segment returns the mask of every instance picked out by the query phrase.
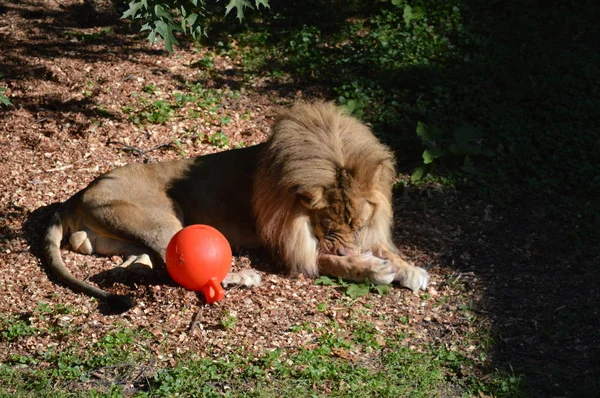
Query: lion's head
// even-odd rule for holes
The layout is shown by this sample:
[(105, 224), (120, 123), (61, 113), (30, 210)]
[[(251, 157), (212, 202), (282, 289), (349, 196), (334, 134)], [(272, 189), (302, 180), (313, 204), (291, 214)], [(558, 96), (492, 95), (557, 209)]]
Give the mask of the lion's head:
[(280, 114), (275, 122), (271, 136), (264, 146), (254, 183), (253, 204), (259, 233), (265, 245), (278, 253), (290, 271), (311, 276), (318, 276), (317, 256), (322, 253), (344, 256), (367, 250), (376, 242), (389, 242), (392, 216), (391, 199), (392, 182), (395, 175), (394, 158), (390, 150), (378, 141), (369, 128), (331, 103), (301, 103)]

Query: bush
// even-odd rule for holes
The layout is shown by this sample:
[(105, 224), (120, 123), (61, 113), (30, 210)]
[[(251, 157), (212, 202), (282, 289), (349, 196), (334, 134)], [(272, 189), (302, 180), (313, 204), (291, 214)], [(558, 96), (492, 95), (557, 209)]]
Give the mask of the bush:
[[(205, 0), (132, 0), (122, 17), (145, 21), (141, 28), (142, 31), (149, 31), (148, 38), (152, 44), (155, 40), (160, 39), (164, 41), (166, 49), (171, 53), (173, 52), (173, 45), (178, 43), (173, 32), (181, 32), (189, 35), (197, 40), (206, 34), (205, 24), (208, 13)], [(225, 10), (225, 16), (235, 9), (237, 17), (240, 21), (244, 18), (244, 11), (245, 7), (253, 8), (251, 3), (246, 0), (229, 0)], [(255, 8), (269, 7), (268, 0), (254, 0)]]

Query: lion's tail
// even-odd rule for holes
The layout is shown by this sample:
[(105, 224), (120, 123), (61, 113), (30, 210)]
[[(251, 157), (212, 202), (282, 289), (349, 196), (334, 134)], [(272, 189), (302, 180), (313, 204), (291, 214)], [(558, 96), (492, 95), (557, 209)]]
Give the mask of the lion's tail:
[(58, 278), (62, 282), (74, 290), (82, 292), (106, 302), (112, 308), (120, 312), (126, 311), (133, 306), (133, 302), (130, 297), (113, 294), (89, 284), (74, 277), (65, 265), (62, 259), (60, 251), (60, 245), (64, 236), (63, 231), (63, 225), (61, 216), (58, 212), (53, 215), (45, 235), (43, 248), (44, 258), (46, 264)]

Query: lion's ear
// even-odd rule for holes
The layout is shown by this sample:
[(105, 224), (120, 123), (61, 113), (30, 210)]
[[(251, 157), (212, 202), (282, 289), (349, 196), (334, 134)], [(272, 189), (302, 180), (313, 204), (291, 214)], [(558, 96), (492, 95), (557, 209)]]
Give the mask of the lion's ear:
[(301, 204), (307, 208), (312, 210), (324, 208), (326, 204), (323, 198), (323, 188), (299, 188), (296, 190), (296, 194), (299, 199)]
[(394, 174), (394, 170), (392, 162), (381, 162), (376, 168), (373, 174), (371, 181), (375, 181), (386, 184), (391, 183), (391, 179), (390, 177)]

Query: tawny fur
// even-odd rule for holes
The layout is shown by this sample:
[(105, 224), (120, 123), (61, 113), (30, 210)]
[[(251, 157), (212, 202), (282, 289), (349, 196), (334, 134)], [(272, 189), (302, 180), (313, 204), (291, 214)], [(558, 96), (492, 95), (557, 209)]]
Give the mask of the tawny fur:
[[(342, 196), (347, 198), (358, 190), (362, 190), (376, 206), (370, 222), (360, 234), (359, 245), (369, 248), (379, 241), (393, 248), (390, 240), (392, 212), (391, 202), (392, 190), (392, 181), (395, 175), (394, 158), (390, 150), (378, 141), (369, 128), (331, 103), (300, 103), (279, 115), (273, 127), (273, 132), (260, 159), (254, 185), (253, 202), (258, 231), (265, 245), (278, 253), (291, 272), (297, 274), (301, 273), (313, 277), (319, 275), (318, 258), (318, 245), (314, 230), (317, 226), (311, 225), (309, 214), (310, 210), (300, 205), (297, 193), (317, 193), (324, 188), (344, 186), (347, 191)], [(333, 203), (318, 203), (319, 197), (314, 206), (330, 207)]]

